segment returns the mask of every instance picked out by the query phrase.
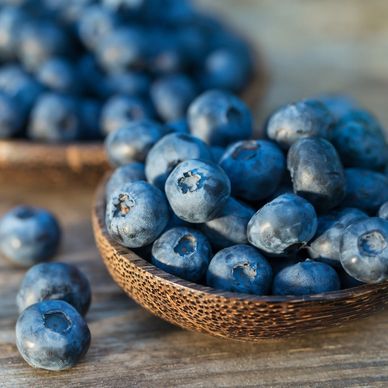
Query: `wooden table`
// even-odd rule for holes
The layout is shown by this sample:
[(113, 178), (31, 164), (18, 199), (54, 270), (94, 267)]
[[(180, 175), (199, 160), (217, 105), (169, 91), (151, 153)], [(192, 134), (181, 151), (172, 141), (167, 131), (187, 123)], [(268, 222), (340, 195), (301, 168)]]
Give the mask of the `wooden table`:
[[(388, 386), (388, 311), (341, 328), (289, 340), (267, 341), (257, 344), (229, 342), (181, 330), (152, 316), (126, 297), (110, 279), (95, 248), (89, 219), (92, 193), (89, 189), (58, 189), (39, 187), (14, 187), (0, 187), (0, 214), (12, 206), (24, 202), (49, 208), (57, 214), (64, 227), (64, 243), (58, 260), (75, 263), (89, 275), (93, 288), (93, 303), (88, 319), (93, 338), (92, 346), (84, 361), (72, 370), (60, 374), (33, 370), (20, 358), (15, 346), (14, 326), (17, 316), (15, 296), (24, 272), (11, 267), (0, 259), (0, 387), (65, 387), (194, 386), (291, 386), (347, 387), (352, 386)], [(384, 1), (343, 0), (309, 1), (295, 0), (284, 2), (249, 0), (202, 1), (220, 9), (260, 44), (272, 75), (272, 83), (268, 96), (258, 111), (259, 118), (279, 103), (325, 91), (345, 89), (379, 114), (388, 127), (387, 91), (388, 39), (388, 3)]]

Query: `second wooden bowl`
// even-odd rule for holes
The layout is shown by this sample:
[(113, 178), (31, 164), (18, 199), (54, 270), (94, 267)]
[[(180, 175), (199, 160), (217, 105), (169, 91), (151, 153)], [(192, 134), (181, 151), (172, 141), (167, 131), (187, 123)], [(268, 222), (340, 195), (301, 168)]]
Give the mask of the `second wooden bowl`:
[(183, 328), (213, 335), (219, 337), (254, 342), (266, 338), (287, 337), (305, 333), (312, 330), (319, 330), (342, 325), (349, 321), (368, 316), (388, 304), (388, 282), (374, 285), (366, 285), (346, 290), (311, 296), (298, 297), (256, 296), (220, 291), (183, 280), (160, 270), (132, 251), (122, 247), (110, 238), (105, 227), (105, 180), (97, 190), (92, 216), (94, 233), (98, 248), (106, 266), (116, 283), (134, 300), (155, 315)]

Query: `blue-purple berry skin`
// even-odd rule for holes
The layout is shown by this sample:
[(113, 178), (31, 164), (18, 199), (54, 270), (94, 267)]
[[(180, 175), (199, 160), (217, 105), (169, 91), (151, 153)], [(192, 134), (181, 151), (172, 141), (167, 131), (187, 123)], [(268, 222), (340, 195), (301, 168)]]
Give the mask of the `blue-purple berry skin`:
[(118, 188), (122, 186), (127, 183), (141, 180), (146, 181), (145, 171), (145, 167), (143, 163), (139, 162), (132, 162), (119, 167), (112, 173), (112, 174), (107, 182), (106, 187), (106, 192), (108, 197), (112, 193)]
[(366, 283), (379, 283), (388, 280), (388, 221), (377, 217), (373, 217), (365, 220), (361, 220), (349, 226), (344, 232), (341, 240), (340, 251), (340, 259), (343, 267), (348, 274), (359, 281)]
[(54, 215), (46, 210), (23, 205), (13, 208), (0, 219), (0, 254), (19, 266), (25, 267), (29, 267), (40, 262), (51, 260), (56, 253), (59, 247), (61, 236), (61, 232), (59, 224)]
[(309, 201), (320, 211), (325, 212), (339, 205), (342, 201), (345, 195), (346, 185), (346, 181), (343, 167), (339, 157), (334, 147), (326, 139), (310, 137), (312, 138), (303, 138), (295, 142), (291, 147), (288, 153), (287, 163), (291, 176), (295, 193), (303, 197)]
[(248, 226), (248, 239), (251, 244), (263, 251), (273, 255), (287, 255), (291, 253), (294, 248), (298, 248), (308, 243), (315, 235), (317, 228), (317, 218), (316, 213), (312, 205), (304, 199), (294, 194), (284, 194), (263, 206), (250, 220)]
[(57, 300), (47, 300), (30, 306), (23, 311), (19, 317), (16, 324), (16, 344), (19, 351), (26, 362), (33, 367), (53, 371), (59, 371), (71, 368), (79, 362), (82, 357), (86, 354), (89, 348), (91, 340), (90, 330), (82, 317), (77, 310), (65, 301)]
[(154, 243), (152, 249), (152, 263), (159, 268), (167, 272), (186, 280), (198, 283), (202, 281), (206, 273), (211, 257), (211, 247), (209, 242), (205, 236), (200, 232), (191, 228), (183, 227), (177, 227), (164, 232)]
[(148, 181), (163, 190), (167, 179), (172, 170), (180, 163), (186, 160), (190, 159), (213, 160), (209, 149), (206, 143), (199, 139), (189, 134), (181, 133), (173, 133), (165, 136), (154, 145), (149, 152), (146, 159), (145, 171)]
[(167, 180), (165, 186), (165, 191), (171, 207), (176, 215), (185, 221), (192, 223), (203, 223), (215, 218), (221, 212), (229, 197), (230, 197), (231, 187), (229, 179), (223, 170), (217, 165), (212, 162), (197, 160), (188, 160), (181, 163), (172, 171)]
[(388, 221), (388, 201), (381, 205), (381, 206), (378, 213), (378, 216), (383, 219)]
[(23, 115), (23, 111), (21, 111), (19, 106), (16, 101), (11, 98), (5, 94), (0, 93), (0, 138), (7, 138), (14, 137), (20, 134), (23, 130), (24, 119)]
[(313, 240), (309, 243), (308, 247), (309, 257), (316, 260), (321, 261), (336, 267), (341, 267), (340, 258), (340, 244), (343, 232), (348, 226), (357, 221), (369, 217), (365, 213), (360, 210), (353, 208), (346, 208), (338, 211), (333, 211), (318, 218), (318, 230)]
[(233, 142), (248, 139), (252, 136), (253, 129), (252, 116), (249, 109), (244, 102), (237, 97), (227, 92), (216, 90), (212, 90), (204, 93), (195, 99), (190, 106), (188, 112), (188, 120), (191, 133), (211, 145), (223, 146), (224, 147)]
[(107, 199), (106, 218), (106, 227), (111, 237), (120, 244), (129, 248), (141, 248), (154, 242), (164, 230), (169, 220), (169, 208), (164, 194), (154, 186), (144, 181), (135, 181), (124, 185), (116, 189)]
[(234, 245), (218, 252), (212, 259), (209, 265), (207, 273), (207, 285), (220, 290), (260, 295), (268, 295), (271, 286), (272, 278), (272, 271), (271, 267), (265, 258), (261, 255), (259, 251), (253, 247), (248, 245)]
[(266, 132), (268, 137), (279, 144), (283, 149), (288, 149), (297, 141), (303, 138), (314, 137), (318, 137), (329, 138), (330, 129), (333, 124), (334, 120), (327, 108), (320, 102), (316, 100), (305, 100), (296, 103), (287, 105), (282, 107), (271, 116), (267, 123)]
[(342, 206), (358, 208), (373, 215), (377, 212), (380, 206), (388, 200), (388, 176), (371, 170), (356, 168), (345, 169), (346, 185), (346, 195), (342, 204)]
[(231, 181), (233, 195), (239, 198), (250, 201), (258, 201), (267, 198), (276, 190), (280, 183), (286, 170), (286, 162), (282, 150), (274, 143), (264, 140), (248, 140), (235, 143), (229, 146), (219, 162)]
[(153, 121), (145, 119), (129, 122), (124, 126), (109, 134), (105, 141), (105, 147), (108, 157), (108, 158), (112, 165), (119, 166), (127, 164), (134, 161), (144, 162), (150, 149), (165, 135), (164, 127)]
[(89, 308), (91, 301), (91, 291), (90, 284), (86, 276), (76, 266), (66, 263), (56, 263), (41, 263), (34, 266), (27, 271), (20, 286), (17, 296), (17, 305), (20, 313), (25, 309), (31, 305), (46, 300), (62, 300), (73, 306), (81, 315), (85, 315)]
[(246, 205), (230, 197), (219, 215), (212, 220), (205, 223), (200, 226), (201, 230), (209, 239), (212, 245), (218, 249), (222, 249), (233, 245), (242, 244), (248, 244), (247, 233), (247, 226), (255, 211)]
[(319, 294), (339, 290), (341, 286), (339, 277), (335, 270), (329, 265), (324, 263), (307, 260), (285, 268), (276, 275), (274, 279), (272, 293), (275, 295), (287, 295), (298, 296)]

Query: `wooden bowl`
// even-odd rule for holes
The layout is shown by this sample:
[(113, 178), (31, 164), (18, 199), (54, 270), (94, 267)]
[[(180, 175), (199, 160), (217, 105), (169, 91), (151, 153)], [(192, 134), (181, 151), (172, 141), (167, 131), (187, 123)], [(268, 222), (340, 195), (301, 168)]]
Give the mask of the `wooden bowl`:
[(292, 336), (311, 331), (342, 325), (346, 322), (368, 316), (388, 304), (388, 282), (374, 285), (366, 285), (350, 289), (311, 296), (297, 297), (267, 296), (257, 296), (221, 291), (186, 281), (160, 270), (133, 252), (121, 246), (110, 238), (105, 227), (105, 179), (97, 191), (92, 212), (93, 229), (98, 248), (106, 266), (116, 283), (132, 298), (150, 312), (167, 321), (183, 328), (213, 335), (219, 337), (255, 342), (262, 339)]

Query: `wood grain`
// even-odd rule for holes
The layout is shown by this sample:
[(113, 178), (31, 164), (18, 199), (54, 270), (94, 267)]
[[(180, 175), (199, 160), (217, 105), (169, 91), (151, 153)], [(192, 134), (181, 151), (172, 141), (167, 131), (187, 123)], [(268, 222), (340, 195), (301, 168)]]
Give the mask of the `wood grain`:
[[(202, 387), (210, 386), (315, 387), (388, 387), (388, 311), (350, 324), (343, 327), (286, 340), (267, 340), (256, 344), (236, 343), (182, 330), (152, 316), (125, 296), (109, 277), (94, 245), (90, 222), (92, 191), (84, 189), (60, 188), (37, 186), (31, 188), (1, 184), (0, 189), (0, 214), (16, 203), (26, 202), (50, 208), (58, 215), (65, 228), (63, 248), (58, 260), (76, 263), (88, 274), (92, 283), (94, 300), (88, 319), (94, 341), (85, 360), (73, 370), (59, 374), (33, 370), (27, 366), (17, 353), (14, 343), (14, 327), (17, 312), (14, 299), (24, 271), (12, 268), (4, 261), (0, 260), (0, 387), (166, 387), (179, 386)], [(221, 10), (260, 43), (272, 75), (272, 83), (267, 97), (257, 116), (262, 117), (279, 103), (326, 90), (346, 89), (377, 113), (388, 127), (387, 92), (388, 32), (388, 3), (384, 0), (344, 0), (340, 2), (333, 0), (320, 1), (292, 0), (285, 2), (269, 0), (201, 0)]]

